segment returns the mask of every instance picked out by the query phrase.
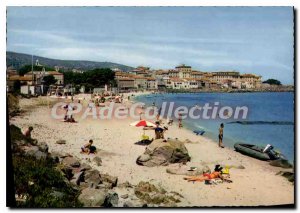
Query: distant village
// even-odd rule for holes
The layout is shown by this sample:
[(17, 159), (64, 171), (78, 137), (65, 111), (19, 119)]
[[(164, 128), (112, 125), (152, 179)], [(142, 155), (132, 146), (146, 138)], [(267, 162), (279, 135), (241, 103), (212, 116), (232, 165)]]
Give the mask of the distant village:
[[(236, 71), (228, 71), (206, 72), (195, 70), (190, 66), (182, 64), (173, 69), (161, 70), (163, 69), (153, 70), (148, 67), (140, 66), (130, 71), (124, 71), (114, 67), (112, 70), (115, 74), (115, 80), (117, 84), (117, 88), (113, 88), (115, 92), (138, 91), (165, 91), (169, 90), (174, 91), (241, 91), (245, 90), (250, 91), (269, 91), (294, 90), (293, 86), (283, 86), (271, 85), (266, 83), (262, 83), (262, 76), (249, 73), (250, 74), (242, 74)], [(56, 81), (55, 88), (59, 87), (65, 91), (70, 91), (70, 85), (65, 85), (64, 80), (64, 73), (60, 71), (60, 67), (56, 66), (53, 71), (45, 71), (45, 69), (37, 60), (34, 66), (39, 66), (43, 67), (40, 71), (31, 71), (22, 76), (21, 77), (13, 67), (7, 67), (7, 91), (13, 91), (15, 82), (18, 81), (21, 83), (21, 88), (20, 92), (24, 94), (44, 94), (43, 79), (46, 76), (52, 75)], [(85, 71), (78, 69), (73, 69), (72, 72), (77, 73), (81, 73)], [(79, 92), (85, 92), (83, 87)], [(99, 88), (95, 88), (94, 91), (99, 91)], [(105, 89), (108, 88), (106, 84)]]

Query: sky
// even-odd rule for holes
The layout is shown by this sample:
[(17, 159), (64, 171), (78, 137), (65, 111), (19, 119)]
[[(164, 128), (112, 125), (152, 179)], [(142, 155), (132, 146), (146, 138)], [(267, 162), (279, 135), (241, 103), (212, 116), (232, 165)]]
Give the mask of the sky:
[(7, 7), (7, 51), (11, 51), (30, 54), (57, 59), (104, 61), (113, 62), (135, 67), (142, 65), (151, 67), (151, 69), (171, 69), (180, 64), (190, 65), (194, 70), (205, 71), (221, 71), (234, 70), (243, 73), (254, 73), (262, 76), (263, 80), (274, 78), (285, 84), (293, 84), (294, 80), (293, 17), (293, 7), (288, 7)]

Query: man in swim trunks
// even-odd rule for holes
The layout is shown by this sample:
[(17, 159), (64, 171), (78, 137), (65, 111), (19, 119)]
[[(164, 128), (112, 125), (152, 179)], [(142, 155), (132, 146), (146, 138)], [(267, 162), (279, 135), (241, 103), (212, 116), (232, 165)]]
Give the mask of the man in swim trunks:
[(224, 125), (222, 122), (219, 129), (219, 147), (224, 148), (223, 141), (223, 131)]

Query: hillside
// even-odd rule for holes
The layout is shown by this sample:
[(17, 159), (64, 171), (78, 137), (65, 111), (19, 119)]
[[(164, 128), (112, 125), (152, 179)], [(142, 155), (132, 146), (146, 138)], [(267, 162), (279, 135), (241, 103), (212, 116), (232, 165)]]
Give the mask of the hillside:
[[(38, 59), (40, 64), (50, 67), (58, 66), (65, 70), (70, 70), (74, 68), (77, 69), (84, 70), (88, 70), (96, 68), (118, 68), (125, 71), (128, 71), (133, 69), (133, 67), (128, 66), (120, 64), (109, 62), (96, 62), (92, 61), (76, 60), (63, 60), (53, 59), (37, 56), (33, 56), (34, 62)], [(6, 59), (7, 67), (12, 66), (16, 69), (18, 69), (23, 66), (27, 64), (31, 64), (32, 56), (28, 54), (19, 53), (7, 51), (6, 54)]]

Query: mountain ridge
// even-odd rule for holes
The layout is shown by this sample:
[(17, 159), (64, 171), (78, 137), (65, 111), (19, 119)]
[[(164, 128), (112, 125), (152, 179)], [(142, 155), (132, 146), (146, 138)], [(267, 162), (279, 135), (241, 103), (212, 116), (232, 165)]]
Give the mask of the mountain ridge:
[[(68, 70), (77, 69), (85, 71), (97, 68), (118, 68), (124, 71), (129, 71), (135, 68), (125, 65), (112, 62), (101, 62), (85, 60), (68, 60), (56, 59), (33, 55), (34, 64), (36, 60), (39, 60), (40, 64), (51, 67), (58, 66), (65, 70)], [(7, 67), (13, 66), (16, 70), (20, 69), (22, 66), (33, 63), (32, 62), (32, 57), (30, 54), (14, 52), (12, 51), (6, 51), (6, 63)]]

